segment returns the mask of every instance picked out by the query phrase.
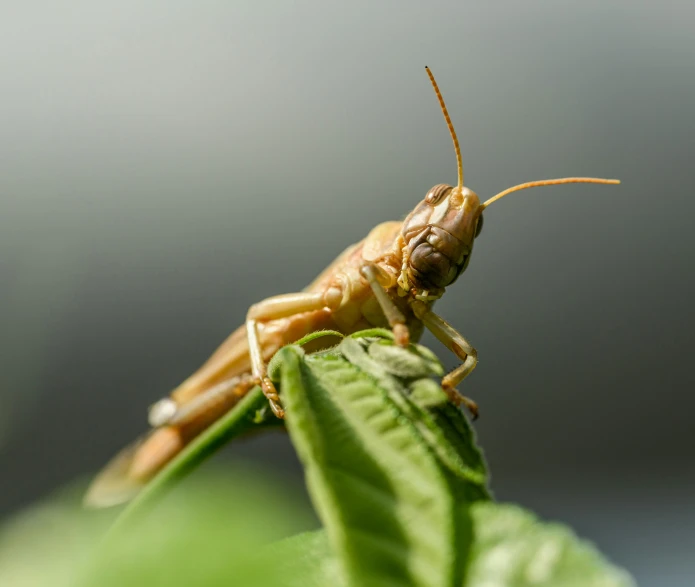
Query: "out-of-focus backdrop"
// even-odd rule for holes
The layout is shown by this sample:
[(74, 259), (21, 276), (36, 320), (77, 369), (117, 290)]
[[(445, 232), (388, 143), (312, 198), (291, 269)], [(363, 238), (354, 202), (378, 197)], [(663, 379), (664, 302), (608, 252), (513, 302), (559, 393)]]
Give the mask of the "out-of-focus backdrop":
[[(493, 472), (493, 488), (500, 499), (517, 501), (548, 518), (566, 521), (645, 585), (692, 585), (695, 574), (695, 463), (693, 339), (695, 176), (695, 5), (684, 1), (484, 2), (134, 2), (71, 2), (4, 3), (0, 8), (0, 511), (4, 517), (77, 477), (89, 475), (146, 427), (146, 407), (187, 376), (244, 317), (248, 305), (270, 295), (299, 290), (342, 250), (380, 221), (402, 218), (433, 184), (456, 181), (453, 149), (423, 65), (432, 66), (462, 143), (466, 183), (484, 198), (522, 181), (574, 175), (621, 178), (622, 186), (570, 186), (515, 193), (490, 208), (469, 269), (437, 307), (479, 349), (480, 365), (463, 389), (480, 403), (482, 416), (476, 426)], [(289, 483), (302, 486), (302, 472), (286, 436), (277, 433), (232, 447), (217, 459), (252, 460), (286, 474)], [(424, 338), (451, 367), (456, 361), (428, 336)]]

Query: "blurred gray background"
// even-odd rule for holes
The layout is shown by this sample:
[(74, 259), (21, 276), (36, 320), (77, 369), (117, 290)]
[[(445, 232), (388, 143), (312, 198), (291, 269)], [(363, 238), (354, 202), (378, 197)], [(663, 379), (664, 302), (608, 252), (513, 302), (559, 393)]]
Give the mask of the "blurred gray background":
[[(515, 193), (490, 208), (469, 269), (437, 306), (479, 349), (480, 365), (463, 389), (480, 403), (482, 416), (476, 426), (493, 472), (493, 488), (500, 499), (520, 502), (545, 517), (567, 522), (645, 585), (692, 585), (695, 577), (695, 509), (693, 321), (695, 90), (695, 3), (674, 1), (472, 2), (79, 2), (1, 2), (0, 6), (0, 515), (7, 516), (73, 479), (89, 475), (146, 427), (145, 408), (192, 372), (243, 318), (250, 304), (270, 295), (299, 290), (342, 250), (380, 221), (402, 218), (433, 184), (457, 181), (453, 149), (423, 65), (433, 67), (462, 143), (466, 183), (484, 198), (522, 181), (574, 175), (621, 178), (622, 186), (566, 186)], [(302, 486), (302, 474), (287, 438), (280, 433), (239, 444), (218, 458), (251, 460), (287, 473), (288, 482)], [(429, 336), (425, 338), (451, 368), (456, 361)]]

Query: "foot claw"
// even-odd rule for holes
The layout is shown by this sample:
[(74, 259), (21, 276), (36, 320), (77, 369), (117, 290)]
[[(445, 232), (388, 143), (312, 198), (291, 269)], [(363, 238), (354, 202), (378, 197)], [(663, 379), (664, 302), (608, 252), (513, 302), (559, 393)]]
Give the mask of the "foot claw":
[(284, 419), (285, 415), (285, 411), (283, 407), (278, 403), (271, 400), (269, 400), (270, 406), (273, 413), (278, 419)]
[(443, 389), (451, 402), (460, 407), (462, 405), (466, 407), (470, 413), (472, 421), (478, 420), (479, 414), (479, 409), (477, 403), (473, 400), (459, 393), (457, 389), (443, 385)]
[(465, 402), (466, 406), (471, 414), (473, 421), (477, 420), (479, 416), (479, 410), (476, 402), (465, 397)]
[(265, 397), (267, 398), (274, 415), (280, 419), (284, 419), (285, 411), (281, 404), (278, 393), (274, 385), (270, 379), (265, 376), (259, 383)]

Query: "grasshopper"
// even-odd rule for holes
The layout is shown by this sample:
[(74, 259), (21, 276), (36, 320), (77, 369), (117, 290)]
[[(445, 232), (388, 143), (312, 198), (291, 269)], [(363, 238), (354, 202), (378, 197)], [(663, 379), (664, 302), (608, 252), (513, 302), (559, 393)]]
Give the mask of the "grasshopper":
[(457, 137), (441, 93), (430, 69), (426, 68), (453, 142), (457, 162), (458, 182), (456, 186), (442, 184), (434, 185), (403, 221), (389, 221), (378, 225), (360, 242), (347, 248), (304, 291), (271, 297), (249, 307), (245, 323), (229, 336), (204, 364), (166, 398), (154, 404), (149, 410), (149, 423), (153, 429), (145, 439), (120, 453), (94, 481), (84, 501), (90, 505), (101, 506), (125, 501), (188, 444), (192, 439), (231, 409), (255, 386), (260, 386), (275, 416), (283, 419), (285, 414), (277, 390), (265, 371), (268, 361), (282, 347), (318, 330), (334, 330), (347, 335), (366, 328), (387, 327), (392, 329), (396, 343), (403, 347), (419, 339), (425, 328), (460, 359), (461, 364), (443, 377), (441, 384), (451, 403), (468, 408), (476, 418), (477, 404), (458, 392), (457, 387), (474, 369), (478, 361), (476, 350), (469, 341), (433, 310), (433, 305), (468, 267), (475, 239), (481, 234), (484, 210), (494, 202), (513, 192), (534, 187), (573, 183), (619, 184), (619, 180), (577, 177), (528, 182), (507, 189), (482, 203), (478, 195), (464, 185), (461, 153)]

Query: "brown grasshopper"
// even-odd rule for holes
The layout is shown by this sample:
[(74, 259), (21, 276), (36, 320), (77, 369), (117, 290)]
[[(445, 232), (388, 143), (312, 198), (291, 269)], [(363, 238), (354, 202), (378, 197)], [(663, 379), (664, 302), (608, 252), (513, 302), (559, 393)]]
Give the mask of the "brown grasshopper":
[(459, 143), (442, 96), (430, 69), (426, 68), (453, 141), (457, 161), (458, 181), (456, 186), (441, 184), (434, 186), (403, 222), (392, 221), (379, 224), (360, 242), (349, 247), (302, 292), (274, 296), (251, 306), (244, 325), (231, 334), (203, 365), (164, 399), (150, 408), (149, 421), (154, 430), (145, 439), (118, 455), (95, 480), (86, 497), (86, 503), (93, 505), (107, 505), (126, 500), (177, 454), (197, 435), (227, 412), (254, 386), (260, 385), (275, 415), (282, 419), (285, 413), (276, 389), (266, 372), (267, 361), (282, 347), (318, 330), (334, 330), (346, 334), (377, 326), (392, 328), (397, 344), (404, 346), (419, 339), (425, 327), (461, 360), (462, 364), (444, 376), (440, 385), (454, 404), (467, 406), (475, 418), (477, 405), (457, 391), (457, 386), (477, 365), (477, 351), (467, 340), (432, 309), (434, 303), (468, 266), (475, 238), (480, 234), (483, 222), (482, 212), (492, 203), (513, 192), (532, 187), (572, 183), (618, 184), (618, 180), (577, 177), (529, 182), (512, 187), (481, 203), (477, 194), (463, 185), (463, 170)]

